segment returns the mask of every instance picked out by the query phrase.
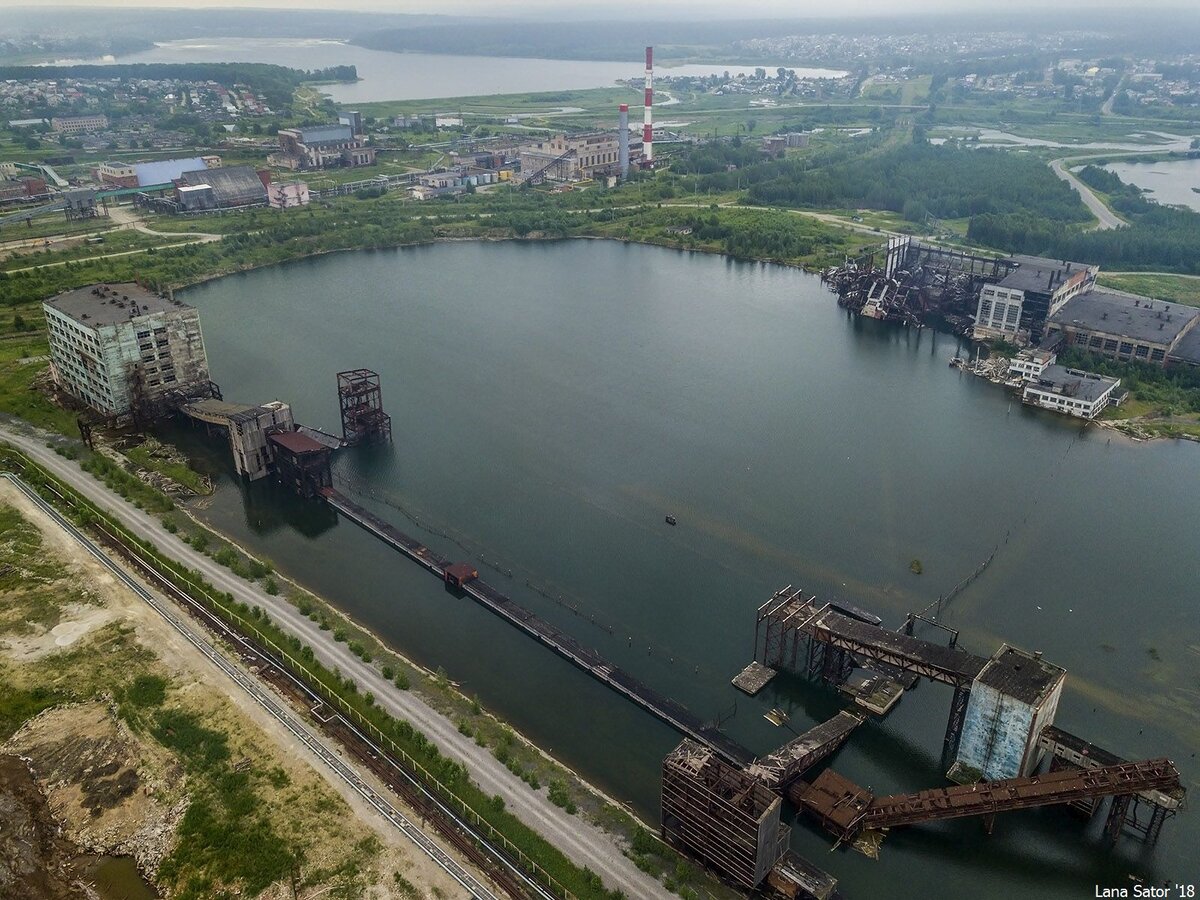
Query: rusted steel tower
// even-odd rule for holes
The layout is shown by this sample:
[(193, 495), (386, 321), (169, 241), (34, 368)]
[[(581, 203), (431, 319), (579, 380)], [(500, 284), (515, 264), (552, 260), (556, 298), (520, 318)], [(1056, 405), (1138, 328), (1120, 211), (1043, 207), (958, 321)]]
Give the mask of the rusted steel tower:
[(338, 392), (344, 441), (348, 445), (389, 442), (391, 438), (391, 419), (383, 410), (380, 378), (376, 372), (366, 369), (357, 369), (337, 373)]

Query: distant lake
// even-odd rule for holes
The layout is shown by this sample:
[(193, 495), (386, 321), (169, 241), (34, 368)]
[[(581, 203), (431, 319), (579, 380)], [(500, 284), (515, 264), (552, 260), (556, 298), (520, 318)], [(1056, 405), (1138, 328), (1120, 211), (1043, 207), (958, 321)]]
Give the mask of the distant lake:
[(1114, 162), (1104, 167), (1126, 182), (1148, 190), (1148, 196), (1162, 204), (1186, 206), (1200, 212), (1200, 194), (1191, 188), (1200, 188), (1200, 159), (1182, 159), (1165, 162)]
[[(318, 69), (338, 65), (356, 65), (361, 80), (357, 83), (322, 86), (322, 90), (340, 104), (482, 95), (586, 89), (612, 86), (618, 79), (637, 78), (644, 72), (641, 62), (557, 60), (413, 53), (396, 53), (367, 49), (336, 40), (267, 38), (261, 39), (216, 38), (173, 41), (157, 44), (153, 49), (123, 56), (83, 60), (58, 60), (58, 64), (87, 62), (104, 64), (125, 63), (260, 62), (304, 69)], [(703, 76), (727, 72), (734, 76), (753, 72), (755, 67), (715, 63), (657, 67), (659, 75)], [(828, 69), (789, 67), (801, 78), (839, 78), (847, 73)], [(778, 67), (762, 66), (772, 73)]]
[(1189, 148), (1192, 137), (1160, 131), (1131, 133), (1125, 136), (1129, 141), (1116, 138), (1086, 142), (1068, 143), (1041, 138), (1032, 138), (994, 129), (969, 127), (948, 127), (938, 131), (947, 136), (931, 138), (931, 144), (945, 144), (949, 137), (970, 139), (975, 137), (978, 146), (1034, 148), (1038, 147), (1077, 150), (1100, 150), (1143, 151), (1157, 150), (1170, 151), (1182, 151)]

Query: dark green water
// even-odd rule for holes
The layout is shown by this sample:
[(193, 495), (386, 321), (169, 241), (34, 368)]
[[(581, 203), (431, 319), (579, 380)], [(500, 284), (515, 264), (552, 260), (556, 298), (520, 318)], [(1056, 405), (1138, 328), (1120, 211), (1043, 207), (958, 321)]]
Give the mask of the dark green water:
[(83, 878), (96, 892), (101, 900), (156, 900), (160, 895), (143, 877), (132, 856), (85, 856), (76, 860), (75, 865)]
[[(946, 612), (965, 647), (989, 655), (1002, 640), (1040, 651), (1069, 672), (1057, 723), (1126, 757), (1171, 756), (1195, 790), (1200, 729), (1196, 579), (1200, 554), (1200, 445), (1169, 442), (1140, 445), (1012, 404), (1000, 389), (947, 368), (955, 339), (848, 318), (815, 278), (793, 270), (619, 243), (581, 241), (555, 244), (458, 244), (324, 257), (210, 282), (185, 295), (200, 309), (213, 373), (229, 400), (291, 402), (300, 421), (337, 431), (336, 370), (364, 366), (380, 371), (396, 441), (388, 449), (345, 451), (335, 465), (336, 476), (407, 509), (514, 575), (480, 567), (485, 578), (705, 717), (736, 711), (727, 730), (758, 752), (790, 738), (761, 717), (770, 707), (785, 707), (800, 731), (840, 706), (832, 692), (805, 683), (781, 682), (751, 701), (727, 683), (752, 656), (754, 608), (787, 582), (872, 609), (892, 625), (947, 590), (1000, 545), (994, 564)], [(470, 602), (450, 597), (432, 578), (356, 528), (260, 487), (244, 491), (225, 477), (206, 515), (420, 661), (439, 667), (532, 738), (656, 820), (659, 764), (678, 736)], [(794, 829), (794, 846), (839, 877), (848, 896), (1092, 897), (1094, 883), (1129, 886), (1129, 872), (1153, 881), (1196, 879), (1197, 815), (1185, 813), (1169, 825), (1154, 852), (1126, 839), (1113, 853), (1061, 811), (1011, 814), (986, 838), (974, 820), (892, 833), (878, 862), (841, 850), (805, 823)], [(838, 770), (879, 793), (944, 784), (939, 762), (950, 689), (923, 683), (884, 722), (861, 729), (833, 761)], [(444, 536), (419, 531), (392, 505), (372, 507), (449, 556), (467, 554)], [(579, 606), (579, 617), (526, 587), (526, 580)]]

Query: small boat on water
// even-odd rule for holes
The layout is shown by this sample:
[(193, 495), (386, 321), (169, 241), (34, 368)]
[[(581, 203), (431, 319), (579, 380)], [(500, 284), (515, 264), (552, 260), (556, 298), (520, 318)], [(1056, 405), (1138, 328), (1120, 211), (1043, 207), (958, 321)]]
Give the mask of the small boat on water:
[(963, 368), (966, 364), (966, 360), (958, 356), (954, 356), (949, 362), (949, 367)]
[(677, 525), (676, 517), (668, 514), (665, 518), (666, 524), (673, 526)]

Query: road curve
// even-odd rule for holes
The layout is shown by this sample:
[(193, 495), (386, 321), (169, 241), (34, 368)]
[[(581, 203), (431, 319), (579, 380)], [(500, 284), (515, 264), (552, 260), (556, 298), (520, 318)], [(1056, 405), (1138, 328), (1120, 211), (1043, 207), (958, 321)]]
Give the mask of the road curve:
[(1074, 160), (1071, 158), (1061, 158), (1051, 161), (1050, 167), (1058, 177), (1065, 181), (1080, 195), (1082, 200), (1098, 221), (1096, 230), (1105, 230), (1128, 226), (1127, 222), (1115, 215), (1096, 195), (1091, 189), (1070, 172), (1066, 165)]
[(111, 515), (137, 537), (153, 542), (160, 550), (203, 575), (218, 590), (232, 594), (237, 601), (261, 607), (275, 623), (310, 646), (319, 662), (353, 677), (363, 691), (371, 691), (382, 708), (416, 727), (445, 755), (464, 764), (477, 785), (488, 794), (502, 797), (508, 810), (558, 848), (577, 865), (586, 866), (599, 875), (608, 889), (619, 889), (632, 898), (669, 897), (661, 882), (640, 870), (624, 853), (616, 837), (576, 815), (571, 814), (549, 802), (545, 786), (536, 792), (499, 762), (490, 751), (458, 732), (457, 726), (412, 691), (399, 691), (371, 665), (363, 662), (280, 596), (269, 595), (260, 585), (245, 581), (166, 530), (156, 518), (126, 502), (82, 470), (77, 463), (59, 456), (31, 428), (0, 419), (0, 440), (7, 441)]

